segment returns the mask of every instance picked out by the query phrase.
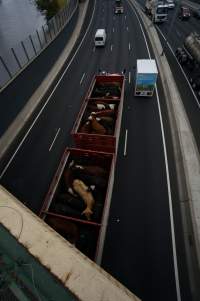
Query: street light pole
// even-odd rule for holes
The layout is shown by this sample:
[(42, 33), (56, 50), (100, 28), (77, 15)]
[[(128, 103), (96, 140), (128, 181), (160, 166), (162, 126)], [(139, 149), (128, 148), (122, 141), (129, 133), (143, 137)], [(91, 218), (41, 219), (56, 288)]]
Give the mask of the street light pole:
[(164, 54), (164, 51), (167, 45), (169, 38), (170, 35), (176, 19), (178, 12), (181, 2), (181, 0), (178, 0), (177, 3), (174, 14), (172, 20), (170, 24), (170, 26), (168, 30), (165, 42), (165, 44), (162, 50), (161, 56), (165, 55)]

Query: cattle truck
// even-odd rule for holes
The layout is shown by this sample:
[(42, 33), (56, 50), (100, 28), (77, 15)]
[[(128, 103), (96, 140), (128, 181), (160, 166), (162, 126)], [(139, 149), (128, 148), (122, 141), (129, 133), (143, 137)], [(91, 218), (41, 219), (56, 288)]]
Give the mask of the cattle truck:
[(95, 75), (88, 90), (73, 128), (72, 135), (76, 147), (66, 149), (61, 159), (57, 170), (53, 178), (49, 189), (44, 200), (40, 213), (40, 217), (66, 239), (79, 249), (83, 253), (100, 265), (107, 224), (113, 185), (116, 156), (121, 124), (125, 80), (124, 75), (118, 74), (110, 74), (104, 71), (103, 74)]
[(199, 96), (200, 96), (200, 73), (199, 69), (200, 65), (200, 36), (197, 32), (192, 32), (186, 37), (182, 46), (183, 47), (178, 47), (176, 51), (176, 56), (179, 62), (182, 66), (186, 68), (189, 75), (189, 79), (192, 86), (196, 91)]
[(182, 47), (177, 48), (176, 53), (177, 58), (179, 62), (183, 65), (186, 64), (190, 69), (194, 69), (196, 66), (198, 69), (200, 62), (200, 36), (198, 33), (194, 32), (193, 32), (189, 34), (185, 39)]
[[(70, 242), (89, 258), (100, 264), (102, 254), (107, 222), (111, 199), (114, 176), (115, 159), (114, 154), (73, 148), (68, 148), (64, 152), (43, 203), (40, 213), (40, 217), (66, 239)], [(94, 201), (90, 207), (91, 210), (89, 216), (85, 212), (86, 204), (77, 192), (74, 185), (78, 181), (87, 187), (87, 193), (92, 196)]]
[(155, 0), (147, 0), (145, 4), (145, 12), (151, 19), (154, 23), (162, 23), (167, 21), (168, 15), (168, 9), (167, 5), (162, 2)]
[(124, 97), (124, 92), (125, 80), (124, 75), (118, 74), (105, 74), (103, 75), (95, 75), (93, 79), (88, 92), (83, 102), (80, 110), (71, 133), (76, 147), (93, 150), (115, 153), (117, 148), (119, 137)]

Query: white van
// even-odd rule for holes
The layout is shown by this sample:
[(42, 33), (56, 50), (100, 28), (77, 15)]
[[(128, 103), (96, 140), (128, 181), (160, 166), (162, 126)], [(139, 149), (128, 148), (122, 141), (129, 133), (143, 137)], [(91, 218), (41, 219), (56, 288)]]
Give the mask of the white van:
[(96, 31), (95, 38), (95, 44), (96, 48), (98, 46), (105, 46), (106, 38), (106, 33), (105, 29), (99, 29)]

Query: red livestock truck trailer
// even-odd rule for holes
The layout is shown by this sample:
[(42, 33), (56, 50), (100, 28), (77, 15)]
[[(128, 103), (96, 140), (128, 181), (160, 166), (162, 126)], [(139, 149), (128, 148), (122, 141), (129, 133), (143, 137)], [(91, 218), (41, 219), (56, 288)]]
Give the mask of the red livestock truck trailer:
[(83, 253), (100, 264), (102, 253), (111, 199), (114, 176), (114, 171), (115, 163), (113, 154), (109, 153), (70, 148), (65, 150), (49, 189), (40, 212), (40, 217), (60, 234), (74, 245)]
[(111, 153), (115, 153), (117, 148), (121, 124), (122, 113), (124, 97), (124, 92), (125, 80), (124, 75), (116, 74), (107, 74), (105, 75), (97, 75), (94, 77), (88, 92), (84, 100), (71, 133), (76, 147), (98, 151), (102, 151)]

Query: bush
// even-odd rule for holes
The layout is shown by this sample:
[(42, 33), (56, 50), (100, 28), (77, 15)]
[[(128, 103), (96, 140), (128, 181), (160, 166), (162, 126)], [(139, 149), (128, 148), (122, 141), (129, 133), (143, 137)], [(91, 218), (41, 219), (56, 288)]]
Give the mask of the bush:
[[(61, 8), (61, 4), (60, 0), (36, 0), (36, 2), (40, 10), (45, 10), (45, 13), (48, 20), (54, 16), (59, 10)], [(64, 3), (66, 2), (66, 0), (63, 2), (62, 0), (62, 3)]]

